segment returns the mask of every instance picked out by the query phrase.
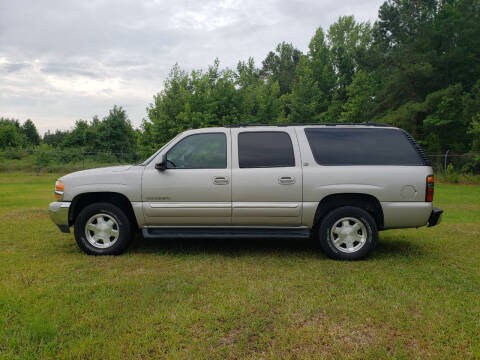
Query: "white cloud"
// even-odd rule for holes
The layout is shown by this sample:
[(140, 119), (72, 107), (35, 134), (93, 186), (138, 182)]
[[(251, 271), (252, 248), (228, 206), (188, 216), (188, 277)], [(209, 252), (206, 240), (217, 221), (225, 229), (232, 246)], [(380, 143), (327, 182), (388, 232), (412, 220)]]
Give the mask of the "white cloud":
[(350, 0), (342, 2), (331, 0), (206, 0), (202, 1), (194, 0), (98, 0), (92, 1), (52, 0), (47, 3), (33, 0), (3, 1), (0, 7), (0, 116), (16, 117), (22, 121), (30, 117), (42, 133), (48, 129), (71, 127), (78, 118), (89, 119), (94, 115), (104, 116), (113, 105), (118, 104), (126, 109), (134, 125), (139, 125), (142, 117), (146, 116), (145, 109), (155, 93), (161, 90), (163, 82), (173, 64), (178, 63), (185, 69), (206, 68), (217, 56), (223, 66), (235, 66), (238, 61), (253, 56), (257, 64), (281, 41), (291, 42), (304, 52), (317, 26), (327, 27), (341, 15), (354, 14), (358, 20), (375, 20), (381, 0)]

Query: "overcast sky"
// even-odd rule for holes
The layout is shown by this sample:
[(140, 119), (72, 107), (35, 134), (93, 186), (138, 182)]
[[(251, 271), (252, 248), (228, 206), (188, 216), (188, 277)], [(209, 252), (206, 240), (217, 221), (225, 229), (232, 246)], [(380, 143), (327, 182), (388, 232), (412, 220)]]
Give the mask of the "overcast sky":
[(134, 126), (138, 126), (153, 95), (161, 90), (165, 78), (173, 64), (177, 63), (186, 70), (205, 68), (218, 56), (221, 66), (234, 67), (239, 60), (245, 60), (252, 55), (258, 66), (269, 51), (282, 41), (290, 42), (304, 52), (316, 28), (321, 26), (325, 29), (341, 15), (354, 15), (358, 21), (375, 20), (381, 0), (200, 0), (134, 0), (130, 1), (114, 0), (59, 0), (55, 1), (21, 0), (0, 0), (0, 117), (18, 118), (22, 122), (29, 118), (33, 120), (42, 135), (47, 130), (71, 128), (77, 119), (90, 120), (94, 115), (105, 116), (113, 105), (118, 104), (125, 108)]

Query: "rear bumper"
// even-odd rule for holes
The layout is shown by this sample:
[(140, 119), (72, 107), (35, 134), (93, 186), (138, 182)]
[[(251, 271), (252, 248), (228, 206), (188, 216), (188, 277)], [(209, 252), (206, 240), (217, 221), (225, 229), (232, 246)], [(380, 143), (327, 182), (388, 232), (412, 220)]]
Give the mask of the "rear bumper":
[(49, 206), (49, 213), (52, 220), (58, 227), (62, 232), (68, 233), (70, 232), (69, 228), (68, 219), (69, 209), (71, 202), (52, 202)]
[(431, 227), (436, 225), (440, 223), (443, 212), (444, 211), (438, 208), (433, 208), (429, 218), (428, 221), (428, 227)]
[(381, 202), (384, 218), (384, 229), (407, 228), (416, 228), (425, 226), (428, 222), (429, 216), (431, 215), (433, 207), (431, 202), (415, 202)]

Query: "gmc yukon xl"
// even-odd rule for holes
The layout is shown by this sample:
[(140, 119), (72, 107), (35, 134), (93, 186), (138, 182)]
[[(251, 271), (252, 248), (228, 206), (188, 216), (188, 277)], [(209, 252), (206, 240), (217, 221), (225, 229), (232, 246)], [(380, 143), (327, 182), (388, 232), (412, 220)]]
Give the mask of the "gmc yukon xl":
[(146, 238), (208, 238), (223, 237), (246, 238), (315, 238), (330, 258), (355, 261), (367, 257), (376, 245), (379, 230), (427, 226), (434, 226), (439, 222), (442, 211), (433, 207), (434, 177), (426, 156), (412, 137), (400, 128), (368, 123), (353, 125), (342, 124), (254, 126), (248, 125), (190, 130), (181, 133), (141, 164), (93, 169), (72, 173), (59, 178), (55, 186), (56, 201), (49, 205), (51, 218), (63, 232), (69, 232), (72, 225), (78, 246), (88, 254), (100, 255), (119, 254), (125, 250), (138, 230)]

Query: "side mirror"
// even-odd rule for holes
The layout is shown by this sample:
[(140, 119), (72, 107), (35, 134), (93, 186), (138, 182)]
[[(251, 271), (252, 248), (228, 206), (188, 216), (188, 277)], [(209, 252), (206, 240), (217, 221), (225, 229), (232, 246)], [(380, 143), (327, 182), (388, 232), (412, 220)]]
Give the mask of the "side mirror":
[(167, 169), (167, 162), (166, 155), (165, 153), (162, 157), (161, 161), (155, 164), (155, 168), (160, 171), (163, 171)]

